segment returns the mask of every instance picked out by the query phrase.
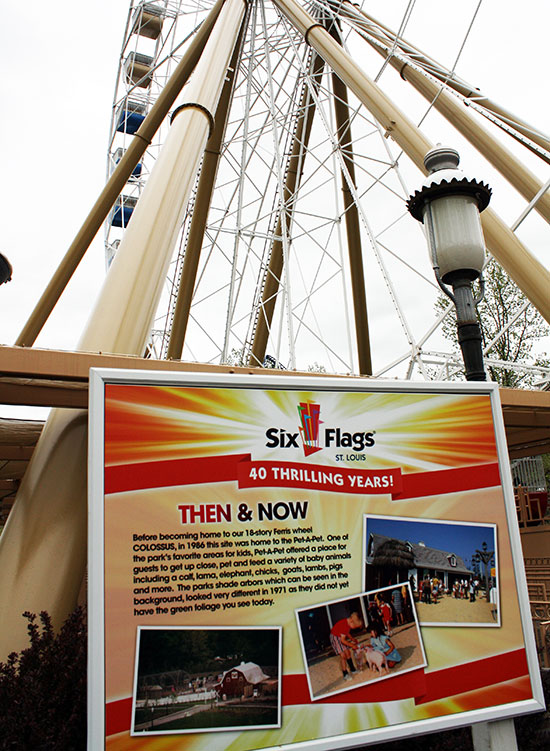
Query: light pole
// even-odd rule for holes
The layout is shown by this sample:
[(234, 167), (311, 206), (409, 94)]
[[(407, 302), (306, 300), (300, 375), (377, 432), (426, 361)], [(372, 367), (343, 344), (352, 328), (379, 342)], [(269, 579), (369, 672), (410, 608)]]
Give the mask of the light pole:
[(477, 549), (476, 554), (480, 562), (483, 563), (484, 569), (484, 573), (486, 592), (486, 599), (489, 603), (489, 566), (494, 555), (494, 551), (488, 549), (487, 543), (484, 541), (482, 544), (482, 550)]
[[(467, 380), (486, 381), (483, 361), (481, 330), (476, 315), (476, 304), (482, 299), (483, 293), (482, 273), (485, 255), (485, 246), (479, 214), (489, 203), (492, 191), (487, 185), (467, 177), (457, 168), (460, 160), (457, 150), (440, 146), (425, 154), (424, 163), (430, 173), (419, 191), (409, 198), (407, 206), (412, 216), (425, 225), (431, 259), (437, 281), (442, 290), (453, 302), (456, 308), (458, 336), (464, 362)], [(480, 277), (480, 294), (475, 299), (471, 283)]]

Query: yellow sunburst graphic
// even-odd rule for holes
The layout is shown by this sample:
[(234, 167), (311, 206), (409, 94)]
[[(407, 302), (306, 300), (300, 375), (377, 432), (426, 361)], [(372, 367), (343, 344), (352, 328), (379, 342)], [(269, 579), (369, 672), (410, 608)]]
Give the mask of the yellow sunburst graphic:
[[(106, 387), (106, 416), (105, 455), (107, 465), (185, 457), (252, 452), (254, 459), (304, 460), (301, 447), (273, 451), (266, 447), (266, 430), (272, 427), (295, 433), (299, 428), (298, 404), (305, 401), (319, 404), (323, 428), (330, 426), (341, 427), (350, 434), (374, 432), (374, 446), (368, 448), (366, 462), (371, 468), (401, 467), (403, 472), (425, 471), (440, 468), (484, 463), (497, 460), (490, 399), (487, 395), (357, 393), (353, 392), (308, 392), (249, 389), (144, 386), (111, 384)], [(346, 447), (333, 442), (322, 451), (322, 463), (335, 464), (335, 455), (345, 453)], [(314, 463), (321, 455), (315, 454), (310, 460)]]

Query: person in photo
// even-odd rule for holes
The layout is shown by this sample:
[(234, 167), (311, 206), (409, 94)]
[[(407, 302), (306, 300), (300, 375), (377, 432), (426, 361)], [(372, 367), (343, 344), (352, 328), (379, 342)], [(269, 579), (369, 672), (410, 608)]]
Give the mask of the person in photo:
[(392, 603), (395, 613), (397, 625), (403, 625), (404, 621), (403, 614), (403, 598), (401, 590), (399, 586), (395, 586), (397, 587), (393, 590), (391, 594)]
[(382, 597), (375, 594), (375, 597), (369, 602), (368, 607), (367, 614), (369, 627), (371, 625), (376, 625), (380, 631), (384, 631), (383, 615), (381, 609)]
[(387, 664), (390, 668), (395, 666), (395, 664), (401, 662), (401, 656), (388, 636), (379, 632), (376, 627), (372, 627), (370, 631), (371, 635), (370, 643), (373, 649), (383, 653), (386, 658)]
[(356, 639), (351, 636), (351, 630), (363, 627), (363, 621), (357, 612), (353, 612), (348, 617), (337, 621), (331, 629), (330, 634), (330, 639), (331, 645), (334, 651), (339, 657), (344, 680), (348, 681), (351, 680), (351, 676), (357, 672), (352, 658), (351, 651), (357, 649), (359, 645)]
[(491, 614), (494, 621), (498, 620), (497, 619), (498, 601), (498, 591), (496, 585), (497, 584), (493, 584), (490, 589), (489, 594), (489, 601), (491, 605)]
[[(388, 636), (392, 635), (391, 627), (392, 615), (392, 609), (389, 603), (383, 600), (380, 608), (384, 625), (384, 629), (383, 629)], [(379, 625), (371, 623), (371, 625)]]
[(427, 604), (431, 604), (431, 582), (427, 574), (422, 583), (422, 601)]

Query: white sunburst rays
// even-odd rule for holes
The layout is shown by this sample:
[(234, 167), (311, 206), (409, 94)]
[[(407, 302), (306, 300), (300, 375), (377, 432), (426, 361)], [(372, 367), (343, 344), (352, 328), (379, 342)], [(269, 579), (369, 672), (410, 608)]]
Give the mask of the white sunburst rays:
[[(450, 466), (456, 454), (456, 447), (449, 443), (449, 427), (446, 415), (449, 405), (457, 398), (451, 394), (427, 394), (423, 396), (415, 394), (390, 395), (382, 393), (347, 393), (341, 398), (339, 394), (328, 392), (319, 396), (322, 403), (321, 418), (328, 426), (331, 412), (339, 415), (347, 431), (354, 433), (374, 432), (375, 444), (366, 450), (367, 466), (371, 468), (408, 466), (417, 471), (434, 471)], [(429, 418), (437, 436), (437, 420), (442, 419), (441, 436), (446, 442), (437, 446), (437, 454), (430, 458), (429, 448), (422, 443), (423, 436), (418, 434), (418, 426), (424, 424)], [(333, 459), (327, 455), (325, 460), (333, 464)]]
[[(182, 406), (160, 406), (154, 402), (137, 405), (119, 401), (120, 405), (136, 414), (162, 421), (173, 426), (175, 434), (166, 440), (171, 453), (207, 450), (216, 454), (251, 453), (254, 460), (273, 460), (273, 453), (267, 445), (267, 429), (272, 428), (290, 433), (299, 433), (300, 423), (298, 407), (301, 402), (314, 401), (320, 405), (322, 429), (338, 427), (353, 434), (374, 433), (375, 445), (365, 450), (369, 468), (411, 465), (415, 471), (433, 471), (450, 465), (456, 448), (449, 442), (437, 447), (437, 454), (430, 458), (430, 451), (418, 433), (418, 425), (429, 419), (437, 432), (438, 414), (442, 415), (441, 436), (448, 440), (449, 427), (446, 411), (455, 397), (451, 394), (428, 394), (423, 398), (405, 394), (397, 398), (381, 393), (324, 391), (321, 383), (318, 391), (286, 391), (267, 386), (241, 389), (223, 388), (185, 387), (181, 389)], [(355, 465), (349, 462), (336, 462), (337, 448), (325, 446), (323, 461), (328, 465), (340, 466)], [(298, 447), (288, 447), (284, 459), (303, 460), (303, 453), (299, 439)], [(177, 396), (178, 389), (170, 389), (172, 396)], [(190, 425), (193, 429), (191, 436), (185, 431)], [(182, 433), (181, 443), (176, 436), (180, 429)], [(190, 398), (197, 408), (187, 405)], [(412, 459), (411, 448), (416, 449)]]
[[(449, 404), (455, 397), (451, 394), (428, 394), (423, 398), (405, 394), (398, 396), (381, 393), (341, 392), (323, 389), (320, 381), (320, 389), (316, 391), (294, 391), (286, 392), (273, 389), (259, 390), (249, 399), (254, 411), (250, 413), (250, 422), (255, 424), (247, 426), (248, 436), (254, 435), (254, 458), (258, 460), (273, 459), (272, 452), (267, 445), (265, 432), (269, 427), (297, 433), (300, 425), (298, 407), (301, 402), (315, 402), (319, 404), (322, 429), (339, 427), (347, 433), (362, 435), (373, 432), (375, 440), (374, 446), (365, 449), (368, 468), (378, 468), (392, 466), (413, 466), (416, 471), (431, 471), (447, 466), (444, 461), (446, 448), (438, 447), (437, 457), (429, 458), (429, 449), (422, 444), (422, 436), (407, 427), (422, 425), (429, 415), (444, 414)], [(324, 446), (323, 463), (334, 466), (357, 466), (353, 461), (337, 461), (335, 455), (343, 451), (334, 446)], [(285, 460), (303, 460), (303, 452), (300, 444), (296, 447), (288, 447), (285, 453)], [(419, 454), (411, 460), (411, 440), (418, 444)], [(442, 425), (442, 436), (448, 438), (448, 426)], [(450, 458), (453, 454), (453, 447), (449, 445), (448, 452)]]
[[(269, 419), (276, 419), (277, 411), (273, 415), (273, 401), (264, 391), (215, 388), (215, 399), (209, 388), (189, 386), (167, 388), (175, 398), (180, 391), (182, 399), (188, 402), (190, 398), (197, 408), (182, 406), (161, 406), (155, 402), (138, 404), (115, 397), (110, 401), (113, 405), (118, 404), (133, 415), (150, 418), (173, 428), (174, 436), (165, 442), (173, 456), (179, 450), (186, 453), (207, 450), (209, 454), (227, 454), (247, 452), (253, 452), (254, 456), (263, 455), (266, 441), (265, 434)], [(190, 428), (201, 437), (190, 437), (185, 431)], [(175, 437), (180, 430), (182, 435), (180, 442)], [(296, 424), (299, 419), (296, 413)]]
[[(329, 736), (334, 739), (334, 748), (345, 748), (349, 742), (349, 728), (359, 731), (365, 727), (386, 727), (394, 722), (402, 722), (408, 719), (407, 712), (403, 712), (403, 701), (386, 701), (382, 702), (370, 702), (362, 704), (331, 704), (326, 706), (319, 723), (319, 737)], [(342, 734), (340, 745), (337, 736)]]
[(346, 705), (337, 703), (320, 705), (307, 704), (307, 712), (304, 716), (304, 705), (285, 707), (285, 721), (283, 731), (283, 742), (287, 741), (292, 742), (309, 741), (313, 738), (331, 738), (331, 749), (348, 748), (350, 728), (360, 730), (366, 727), (377, 725), (385, 726), (395, 722), (402, 722), (409, 718), (409, 713), (403, 711), (403, 701), (387, 702), (381, 703), (373, 703)]

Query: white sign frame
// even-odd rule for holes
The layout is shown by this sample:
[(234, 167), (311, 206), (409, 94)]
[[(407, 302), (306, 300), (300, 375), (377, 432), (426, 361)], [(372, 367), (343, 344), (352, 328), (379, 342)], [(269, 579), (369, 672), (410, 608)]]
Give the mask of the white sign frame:
[(419, 383), (372, 380), (340, 377), (253, 375), (196, 373), (176, 373), (104, 369), (90, 369), (89, 448), (89, 530), (88, 534), (89, 568), (88, 600), (89, 604), (88, 709), (88, 748), (94, 751), (105, 747), (105, 733), (104, 546), (104, 517), (103, 512), (104, 480), (103, 469), (104, 409), (105, 384), (124, 384), (242, 389), (261, 389), (318, 392), (328, 391), (355, 392), (359, 391), (428, 394), (481, 394), (490, 395), (497, 449), (521, 618), (521, 624), (533, 694), (533, 699), (454, 714), (363, 731), (271, 747), (287, 751), (313, 749), (317, 751), (330, 751), (470, 725), (477, 722), (488, 722), (543, 710), (545, 706), (533, 633), (519, 530), (517, 523), (511, 476), (498, 385), (491, 383)]

